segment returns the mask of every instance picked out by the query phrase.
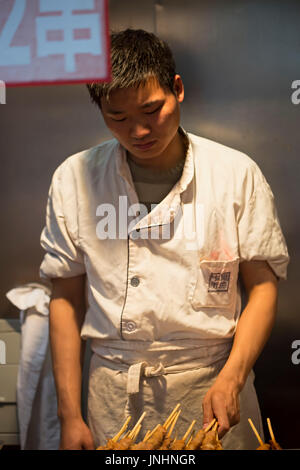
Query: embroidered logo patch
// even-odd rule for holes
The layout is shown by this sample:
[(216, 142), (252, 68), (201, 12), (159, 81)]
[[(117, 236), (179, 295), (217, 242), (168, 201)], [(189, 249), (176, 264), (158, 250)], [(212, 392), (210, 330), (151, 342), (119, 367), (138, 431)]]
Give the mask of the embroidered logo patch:
[(229, 272), (224, 272), (220, 273), (211, 273), (209, 279), (208, 293), (209, 292), (228, 292), (230, 280), (230, 277), (231, 273)]

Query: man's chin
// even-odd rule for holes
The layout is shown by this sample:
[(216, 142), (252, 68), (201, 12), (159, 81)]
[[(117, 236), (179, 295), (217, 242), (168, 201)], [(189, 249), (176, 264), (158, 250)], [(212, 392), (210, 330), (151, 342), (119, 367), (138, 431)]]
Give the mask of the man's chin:
[(161, 154), (161, 152), (153, 151), (141, 151), (136, 149), (132, 149), (128, 151), (130, 158), (131, 158), (136, 161), (141, 161), (154, 160), (159, 158)]

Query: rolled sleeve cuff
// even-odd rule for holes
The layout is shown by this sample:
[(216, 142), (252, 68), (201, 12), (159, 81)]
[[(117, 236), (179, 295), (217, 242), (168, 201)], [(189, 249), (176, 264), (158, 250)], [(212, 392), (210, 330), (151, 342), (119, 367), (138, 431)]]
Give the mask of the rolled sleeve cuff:
[(62, 256), (58, 256), (52, 253), (47, 253), (44, 258), (40, 267), (39, 273), (41, 278), (51, 279), (52, 278), (66, 278), (78, 276), (86, 273), (84, 264), (74, 261)]
[(267, 260), (268, 263), (279, 280), (287, 280), (287, 270), (289, 262), (289, 256), (284, 256), (282, 257), (277, 259), (271, 260)]

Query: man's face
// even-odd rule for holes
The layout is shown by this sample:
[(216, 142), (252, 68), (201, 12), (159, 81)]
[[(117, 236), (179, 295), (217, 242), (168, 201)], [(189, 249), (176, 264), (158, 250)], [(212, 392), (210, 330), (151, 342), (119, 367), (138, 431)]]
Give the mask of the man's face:
[(104, 98), (101, 99), (102, 112), (105, 123), (115, 137), (128, 151), (133, 156), (136, 161), (144, 162), (145, 164), (153, 162), (158, 159), (163, 159), (170, 151), (175, 152), (178, 139), (178, 130), (180, 119), (180, 104), (183, 100), (184, 95), (183, 86), (180, 76), (176, 75), (174, 81), (174, 94), (160, 86), (157, 81), (153, 79), (149, 79), (144, 86), (136, 88), (119, 89), (111, 92), (109, 102)]

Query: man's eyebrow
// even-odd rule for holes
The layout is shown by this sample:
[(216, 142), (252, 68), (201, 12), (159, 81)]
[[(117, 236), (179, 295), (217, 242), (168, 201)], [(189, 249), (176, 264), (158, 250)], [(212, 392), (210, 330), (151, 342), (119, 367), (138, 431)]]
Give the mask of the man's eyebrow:
[(109, 108), (107, 110), (108, 115), (109, 114), (116, 115), (123, 114), (126, 112), (124, 111), (113, 110)]
[[(160, 104), (162, 104), (164, 100), (162, 99), (158, 99), (160, 100), (155, 100), (147, 102), (139, 107), (142, 109), (146, 109), (153, 106)], [(116, 110), (109, 108), (108, 107), (107, 112), (108, 114), (115, 115), (125, 114), (126, 111)]]
[(163, 99), (160, 99), (156, 100), (150, 101), (146, 103), (141, 106), (142, 109), (148, 108), (152, 106), (159, 105), (157, 104), (162, 104), (164, 100)]

